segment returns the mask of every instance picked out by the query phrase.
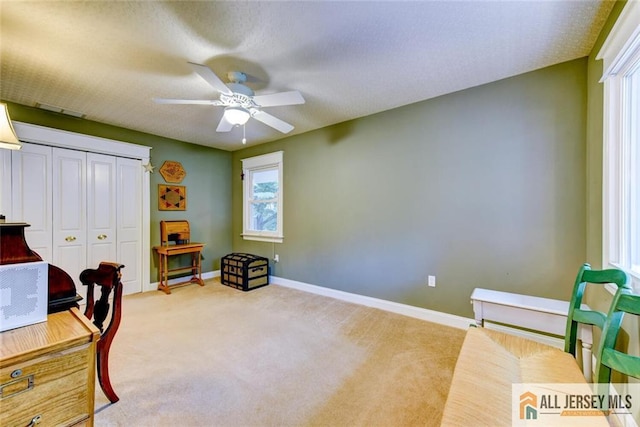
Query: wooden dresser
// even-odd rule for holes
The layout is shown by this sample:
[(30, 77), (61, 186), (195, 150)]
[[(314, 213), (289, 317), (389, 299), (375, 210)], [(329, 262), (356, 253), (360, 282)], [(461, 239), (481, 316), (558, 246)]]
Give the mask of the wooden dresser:
[(7, 331), (0, 333), (0, 427), (25, 426), (36, 424), (40, 426), (56, 426), (93, 425), (96, 352), (96, 342), (99, 338), (99, 330), (83, 315), (75, 307), (69, 310), (48, 315), (47, 321)]

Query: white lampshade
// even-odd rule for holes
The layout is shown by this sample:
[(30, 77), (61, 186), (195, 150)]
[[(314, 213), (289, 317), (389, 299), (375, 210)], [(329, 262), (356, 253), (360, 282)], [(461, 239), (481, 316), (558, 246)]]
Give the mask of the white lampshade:
[(250, 117), (249, 111), (244, 108), (231, 106), (225, 109), (225, 119), (230, 123), (234, 125), (243, 125), (247, 122)]
[(11, 149), (21, 149), (21, 143), (17, 137), (14, 129), (11, 122), (6, 104), (0, 102), (0, 148)]

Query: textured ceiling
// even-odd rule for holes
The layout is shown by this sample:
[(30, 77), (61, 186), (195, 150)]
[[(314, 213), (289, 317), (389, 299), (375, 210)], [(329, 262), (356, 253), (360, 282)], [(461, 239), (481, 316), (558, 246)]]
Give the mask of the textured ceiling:
[[(222, 107), (203, 105), (164, 105), (153, 103), (152, 98), (218, 99), (218, 93), (190, 68), (186, 62), (204, 63), (223, 79), (228, 71), (238, 70), (248, 74), (248, 84), (258, 95), (298, 89), (307, 101), (304, 105), (264, 108), (269, 113), (296, 126), (289, 136), (405, 105), (588, 55), (614, 3), (607, 1), (399, 1), (210, 2), (4, 1), (0, 2), (0, 99), (30, 106), (42, 103), (85, 114), (87, 119), (226, 150), (241, 149), (242, 128), (219, 134), (215, 131), (223, 111)], [(248, 145), (281, 139), (284, 135), (253, 119), (246, 126)]]

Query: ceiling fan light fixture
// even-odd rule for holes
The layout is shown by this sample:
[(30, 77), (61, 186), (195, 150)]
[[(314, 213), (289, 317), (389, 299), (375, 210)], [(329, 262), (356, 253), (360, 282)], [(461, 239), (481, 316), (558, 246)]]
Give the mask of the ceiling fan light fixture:
[(20, 149), (22, 145), (18, 138), (12, 125), (7, 106), (5, 103), (0, 103), (0, 148), (10, 149), (15, 150)]
[(228, 122), (234, 125), (243, 125), (247, 122), (251, 115), (250, 115), (249, 111), (244, 108), (236, 106), (225, 107), (225, 117)]

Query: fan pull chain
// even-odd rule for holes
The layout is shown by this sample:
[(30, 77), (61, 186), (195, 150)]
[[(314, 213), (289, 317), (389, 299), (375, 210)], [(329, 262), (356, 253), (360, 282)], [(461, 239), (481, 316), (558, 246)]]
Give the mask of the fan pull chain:
[(246, 143), (246, 124), (243, 124), (243, 135), (242, 144), (245, 145)]

